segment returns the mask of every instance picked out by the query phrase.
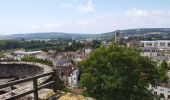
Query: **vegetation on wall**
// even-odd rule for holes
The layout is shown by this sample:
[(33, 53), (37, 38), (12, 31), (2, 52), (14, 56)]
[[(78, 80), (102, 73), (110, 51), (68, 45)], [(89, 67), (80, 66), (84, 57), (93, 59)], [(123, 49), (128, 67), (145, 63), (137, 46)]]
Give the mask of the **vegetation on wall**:
[(34, 62), (44, 64), (50, 66), (52, 66), (52, 62), (46, 60), (40, 59), (30, 56), (26, 56), (22, 58), (21, 61), (30, 62)]

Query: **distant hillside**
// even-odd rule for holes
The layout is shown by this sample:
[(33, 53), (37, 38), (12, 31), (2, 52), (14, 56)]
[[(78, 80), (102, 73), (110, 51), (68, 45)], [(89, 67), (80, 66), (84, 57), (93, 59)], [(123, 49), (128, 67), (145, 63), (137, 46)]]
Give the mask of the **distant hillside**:
[[(120, 30), (121, 34), (124, 36), (135, 36), (139, 35), (142, 36), (152, 34), (156, 33), (154, 34), (170, 34), (170, 28), (140, 28), (138, 29), (132, 29)], [(115, 31), (114, 32), (106, 33), (105, 33), (101, 35), (106, 35), (110, 36), (114, 35)]]
[[(84, 34), (78, 33), (80, 34), (67, 33), (51, 32), (37, 33), (33, 33), (19, 34), (15, 34), (7, 36), (0, 36), (0, 39), (19, 39), (34, 40), (39, 39), (37, 40), (46, 39), (110, 39), (114, 37), (115, 31), (106, 33), (98, 34)], [(132, 29), (120, 30), (122, 36), (147, 36), (155, 34), (166, 36), (169, 36), (170, 38), (170, 28), (140, 28), (136, 29)]]
[(46, 32), (42, 33), (33, 33), (19, 34), (15, 34), (4, 37), (2, 38), (5, 39), (19, 39), (34, 40), (49, 39), (76, 39), (91, 38), (95, 38), (96, 36), (96, 34), (79, 34), (65, 33), (51, 32)]

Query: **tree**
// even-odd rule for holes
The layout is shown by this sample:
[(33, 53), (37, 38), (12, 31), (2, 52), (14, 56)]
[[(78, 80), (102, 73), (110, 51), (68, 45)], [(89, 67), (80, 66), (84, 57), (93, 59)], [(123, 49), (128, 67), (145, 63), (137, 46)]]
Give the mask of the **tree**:
[(52, 66), (52, 62), (45, 60), (37, 58), (30, 56), (26, 56), (22, 58), (21, 61), (29, 62), (33, 62), (42, 64), (50, 66)]
[(164, 62), (163, 60), (158, 68), (159, 75), (162, 76), (160, 78), (160, 82), (163, 83), (167, 82), (167, 81), (169, 77), (166, 75), (165, 75), (167, 72), (168, 68), (168, 64), (164, 59)]
[(5, 56), (1, 51), (0, 53), (0, 58), (6, 57)]
[(140, 54), (139, 50), (135, 49), (127, 48), (123, 46), (120, 46), (116, 44), (113, 44), (107, 48), (103, 47), (101, 47), (97, 49), (92, 53), (91, 53), (90, 57), (80, 63), (79, 67), (82, 74), (81, 73), (80, 81), (80, 85), (82, 88), (86, 88), (86, 92), (85, 93), (89, 96), (96, 98), (98, 100), (148, 100), (152, 100), (153, 98), (152, 94), (151, 93), (148, 89), (149, 84), (151, 84), (155, 85), (159, 83), (160, 79), (158, 70), (157, 65), (156, 63), (147, 57), (142, 57)]
[(161, 63), (161, 67), (167, 70), (168, 70), (168, 64), (164, 59)]

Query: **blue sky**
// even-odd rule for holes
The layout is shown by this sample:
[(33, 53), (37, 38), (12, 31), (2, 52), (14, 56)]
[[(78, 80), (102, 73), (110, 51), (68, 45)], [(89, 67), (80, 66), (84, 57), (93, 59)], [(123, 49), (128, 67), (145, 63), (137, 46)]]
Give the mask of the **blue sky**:
[(60, 32), (83, 33), (100, 33), (113, 31), (119, 29), (137, 28), (162, 27), (170, 27), (170, 0), (0, 0), (0, 35), (14, 34), (17, 33), (40, 32)]

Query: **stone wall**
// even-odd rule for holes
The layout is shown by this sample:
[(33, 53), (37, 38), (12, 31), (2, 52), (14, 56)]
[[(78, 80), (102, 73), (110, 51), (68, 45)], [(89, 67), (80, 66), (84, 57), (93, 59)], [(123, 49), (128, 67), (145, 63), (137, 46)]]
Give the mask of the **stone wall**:
[[(52, 71), (52, 67), (49, 67), (49, 66), (37, 63), (23, 62), (0, 62), (0, 77), (4, 77), (2, 78), (8, 77), (12, 77), (23, 78), (30, 77), (35, 75), (47, 73)], [(32, 89), (33, 88), (32, 86), (32, 82), (29, 82), (24, 85), (25, 86), (20, 86), (16, 89), (6, 93), (2, 95), (0, 95), (0, 100), (2, 100), (6, 99), (10, 97), (14, 94), (16, 95), (22, 93), (23, 93)], [(40, 84), (49, 78), (49, 76), (48, 76), (38, 79), (38, 84)]]
[(37, 66), (26, 64), (0, 64), (0, 69), (1, 73), (0, 74), (0, 78), (6, 78), (10, 77), (14, 78), (12, 77), (19, 78), (24, 78), (33, 76), (39, 74), (43, 73), (43, 68)]

